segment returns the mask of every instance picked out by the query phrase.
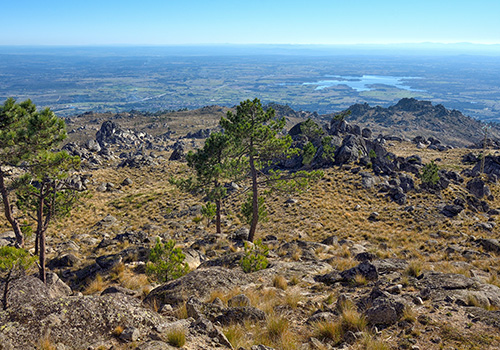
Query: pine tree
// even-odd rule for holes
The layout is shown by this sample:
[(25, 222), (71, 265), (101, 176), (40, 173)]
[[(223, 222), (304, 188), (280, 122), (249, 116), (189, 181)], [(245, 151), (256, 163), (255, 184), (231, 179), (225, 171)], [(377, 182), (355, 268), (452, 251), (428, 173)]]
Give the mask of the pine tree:
[[(281, 157), (286, 157), (298, 151), (291, 148), (292, 140), (289, 135), (281, 135), (286, 123), (284, 118), (275, 119), (275, 111), (270, 108), (265, 112), (259, 99), (242, 101), (237, 107), (236, 113), (228, 112), (226, 118), (221, 118), (220, 124), (225, 134), (230, 138), (231, 151), (229, 155), (238, 164), (240, 169), (246, 167), (251, 180), (251, 220), (248, 240), (253, 242), (259, 220), (260, 214), (264, 212), (262, 207), (264, 203), (259, 194), (259, 187), (264, 186), (277, 190), (292, 191), (307, 185), (310, 179), (321, 177), (322, 172), (300, 172), (285, 174), (273, 168), (273, 163)], [(248, 211), (249, 202), (244, 208)], [(259, 177), (265, 178), (259, 182)], [(239, 173), (246, 175), (244, 171)]]
[(19, 222), (14, 214), (14, 206), (11, 202), (11, 193), (12, 189), (7, 185), (6, 180), (9, 175), (9, 167), (18, 166), (21, 162), (26, 161), (34, 157), (40, 152), (52, 149), (62, 141), (66, 136), (64, 121), (56, 117), (54, 113), (48, 109), (37, 111), (36, 106), (29, 100), (18, 104), (14, 99), (8, 98), (0, 109), (0, 189), (6, 218), (10, 224), (15, 234), (17, 245), (23, 248), (24, 244), (24, 237)]
[(78, 168), (80, 163), (79, 156), (71, 157), (65, 151), (57, 152), (52, 152), (46, 151), (38, 154), (37, 157), (30, 159), (28, 166), (28, 171), (24, 176), (20, 178), (17, 184), (17, 206), (28, 214), (36, 222), (35, 250), (35, 254), (39, 254), (40, 279), (45, 283), (46, 282), (45, 255), (45, 250), (46, 232), (50, 223), (53, 219), (67, 215), (78, 197), (78, 191), (70, 186), (65, 181), (70, 170)]
[(195, 152), (190, 151), (186, 157), (188, 164), (195, 172), (195, 177), (172, 181), (182, 189), (189, 191), (201, 192), (208, 196), (209, 200), (215, 202), (216, 208), (215, 214), (216, 218), (216, 229), (217, 233), (221, 233), (221, 220), (222, 202), (228, 193), (224, 185), (224, 180), (230, 177), (236, 169), (229, 156), (230, 148), (228, 135), (220, 133), (212, 133), (206, 140), (203, 148), (199, 149)]

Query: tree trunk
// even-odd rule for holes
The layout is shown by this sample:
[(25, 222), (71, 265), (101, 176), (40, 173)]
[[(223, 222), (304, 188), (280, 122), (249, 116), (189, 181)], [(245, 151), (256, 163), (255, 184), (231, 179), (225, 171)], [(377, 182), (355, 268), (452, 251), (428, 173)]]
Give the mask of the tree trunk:
[(9, 286), (12, 270), (10, 270), (5, 280), (5, 284), (4, 289), (2, 301), (3, 306), (3, 310), (7, 310), (8, 305), (7, 301)]
[(42, 282), (46, 284), (45, 252), (45, 234), (43, 218), (44, 198), (40, 197), (38, 206), (37, 211), (37, 227), (36, 234), (38, 238), (39, 242), (39, 276)]
[(249, 162), (252, 181), (252, 220), (249, 232), (248, 241), (253, 242), (258, 222), (259, 219), (258, 196), (257, 171), (255, 167), (254, 158), (252, 153), (249, 157)]
[(39, 253), (39, 241), (40, 243), (39, 237), (39, 233), (37, 228), (35, 235), (35, 248), (34, 255), (38, 255)]
[(221, 226), (221, 200), (219, 197), (216, 201), (216, 232), (217, 234), (221, 234), (222, 233)]
[(4, 208), (5, 215), (11, 226), (15, 234), (16, 240), (16, 245), (24, 249), (24, 236), (20, 228), (18, 220), (14, 217), (11, 206), (9, 201), (8, 192), (4, 180), (5, 174), (0, 168), (0, 190), (2, 197)]

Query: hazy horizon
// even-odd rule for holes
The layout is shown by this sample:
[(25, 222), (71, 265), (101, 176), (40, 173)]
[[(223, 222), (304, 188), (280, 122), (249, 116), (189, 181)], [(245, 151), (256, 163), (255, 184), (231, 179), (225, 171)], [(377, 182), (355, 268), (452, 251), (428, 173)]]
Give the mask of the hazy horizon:
[(6, 1), (2, 6), (3, 17), (0, 23), (0, 45), (75, 45), (79, 46), (146, 45), (254, 44), (317, 45), (361, 45), (411, 43), (447, 43), (500, 44), (500, 3), (496, 0), (483, 0), (479, 2), (456, 0), (405, 2), (390, 0), (379, 1), (361, 0), (350, 1), (336, 0), (312, 0), (307, 2), (296, 0), (254, 1), (250, 3), (225, 0), (214, 0), (210, 2), (199, 0), (184, 2), (156, 0), (146, 0), (139, 2), (119, 0), (74, 2), (58, 0), (37, 1), (33, 0)]

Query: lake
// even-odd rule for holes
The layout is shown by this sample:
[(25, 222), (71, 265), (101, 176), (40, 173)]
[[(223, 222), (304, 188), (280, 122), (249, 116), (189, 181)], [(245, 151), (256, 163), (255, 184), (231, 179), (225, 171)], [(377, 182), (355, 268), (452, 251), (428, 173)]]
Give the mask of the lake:
[(304, 83), (304, 85), (317, 85), (316, 90), (319, 90), (340, 85), (346, 85), (359, 92), (373, 90), (373, 85), (386, 85), (409, 91), (422, 91), (420, 90), (412, 89), (407, 83), (408, 80), (421, 79), (417, 77), (399, 77), (391, 76), (369, 75), (364, 75), (360, 77), (353, 76), (325, 75), (327, 79), (316, 82), (308, 83)]

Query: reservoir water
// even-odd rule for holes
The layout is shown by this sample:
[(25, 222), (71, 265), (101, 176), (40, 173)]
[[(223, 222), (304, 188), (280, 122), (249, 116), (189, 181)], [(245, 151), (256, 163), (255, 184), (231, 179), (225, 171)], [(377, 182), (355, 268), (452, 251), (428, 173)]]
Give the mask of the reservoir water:
[(304, 83), (304, 85), (317, 85), (316, 90), (320, 90), (326, 88), (341, 85), (346, 85), (359, 92), (373, 90), (373, 85), (383, 85), (392, 86), (401, 89), (411, 91), (422, 91), (413, 89), (407, 84), (407, 80), (420, 79), (417, 77), (405, 77), (385, 76), (375, 75), (351, 76), (325, 75), (327, 79), (316, 82), (312, 82)]

